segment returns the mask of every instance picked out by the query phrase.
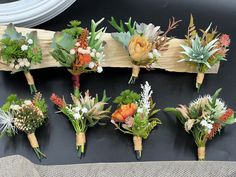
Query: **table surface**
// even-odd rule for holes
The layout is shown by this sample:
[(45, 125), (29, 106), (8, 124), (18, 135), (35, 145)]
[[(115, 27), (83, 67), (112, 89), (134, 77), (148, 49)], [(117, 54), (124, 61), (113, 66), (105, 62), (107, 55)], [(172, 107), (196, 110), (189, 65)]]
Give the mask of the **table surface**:
[[(234, 42), (236, 37), (236, 28), (234, 20), (236, 19), (236, 1), (232, 0), (200, 0), (196, 1), (192, 0), (121, 0), (117, 1), (103, 0), (79, 0), (64, 12), (55, 18), (37, 27), (50, 30), (62, 30), (70, 20), (78, 19), (82, 21), (82, 26), (89, 26), (91, 18), (97, 20), (105, 16), (107, 20), (112, 16), (117, 18), (126, 20), (131, 16), (139, 22), (153, 23), (156, 25), (161, 25), (164, 30), (168, 24), (168, 19), (173, 16), (183, 20), (179, 28), (170, 34), (182, 39), (185, 35), (188, 25), (190, 13), (194, 14), (196, 26), (205, 29), (211, 22), (219, 27), (219, 31), (230, 34), (232, 41), (229, 53), (227, 57), (228, 61), (221, 63), (221, 67), (219, 73), (215, 75), (207, 75), (201, 89), (200, 94), (211, 94), (220, 87), (224, 88), (221, 94), (222, 99), (225, 100), (229, 107), (236, 108), (236, 92), (234, 89), (236, 85), (236, 72), (235, 68), (236, 60), (236, 46)], [(86, 156), (82, 159), (76, 158), (75, 144), (75, 134), (70, 123), (65, 116), (59, 114), (55, 114), (56, 108), (49, 100), (50, 95), (54, 92), (59, 95), (63, 95), (68, 100), (72, 91), (71, 77), (65, 68), (50, 68), (32, 71), (37, 85), (38, 90), (42, 92), (47, 101), (49, 108), (49, 122), (36, 132), (42, 151), (46, 153), (47, 159), (39, 162), (30, 146), (25, 135), (21, 133), (17, 136), (13, 138), (3, 137), (0, 141), (0, 157), (16, 154), (20, 154), (30, 159), (32, 162), (42, 164), (65, 164), (97, 162), (121, 162), (136, 161), (133, 149), (132, 137), (124, 134), (114, 129), (113, 125), (109, 123), (105, 126), (95, 127), (88, 130), (87, 135)], [(196, 75), (184, 73), (173, 73), (160, 70), (150, 71), (142, 70), (140, 76), (135, 85), (128, 85), (127, 82), (131, 73), (131, 69), (119, 69), (105, 68), (103, 73), (99, 74), (84, 74), (81, 78), (81, 91), (90, 90), (92, 94), (101, 93), (106, 89), (107, 95), (114, 99), (121, 91), (128, 88), (140, 91), (140, 84), (148, 80), (152, 87), (154, 92), (153, 97), (158, 107), (162, 109), (166, 107), (175, 106), (180, 103), (186, 104), (199, 96), (194, 86)], [(196, 148), (192, 136), (186, 133), (182, 127), (177, 122), (174, 116), (161, 111), (157, 114), (163, 124), (159, 126), (151, 133), (148, 139), (143, 142), (143, 153), (141, 161), (189, 160), (196, 160)], [(206, 160), (221, 160), (236, 161), (235, 141), (236, 133), (236, 124), (225, 128), (222, 132), (222, 136), (216, 136), (213, 140), (208, 142)], [(21, 97), (29, 97), (30, 95), (23, 73), (19, 73), (12, 75), (7, 72), (0, 72), (0, 104), (3, 104), (7, 96), (12, 93), (16, 93)], [(108, 26), (108, 32), (114, 31), (107, 22), (102, 23)]]

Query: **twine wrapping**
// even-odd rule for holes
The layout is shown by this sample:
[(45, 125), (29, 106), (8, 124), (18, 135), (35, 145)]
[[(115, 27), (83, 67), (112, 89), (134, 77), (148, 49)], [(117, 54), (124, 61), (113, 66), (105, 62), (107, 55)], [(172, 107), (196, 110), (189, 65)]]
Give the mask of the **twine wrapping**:
[(81, 146), (85, 145), (86, 141), (85, 133), (81, 132), (79, 133), (77, 133), (76, 136), (76, 146)]
[(140, 70), (140, 66), (134, 65), (133, 63), (132, 70), (132, 76), (137, 78), (139, 75)]
[(39, 148), (39, 145), (36, 137), (34, 133), (30, 133), (32, 134), (27, 134), (28, 139), (32, 148)]
[(80, 74), (74, 74), (76, 75), (72, 75), (73, 86), (74, 88), (78, 88), (79, 90), (80, 86)]
[(198, 147), (198, 160), (204, 160), (205, 158), (205, 147)]
[(197, 78), (196, 82), (201, 85), (203, 83), (204, 77), (205, 74), (203, 73), (199, 73), (197, 74)]
[(24, 73), (27, 80), (28, 85), (34, 85), (34, 81), (33, 77), (30, 72), (26, 72)]
[(135, 151), (141, 151), (142, 149), (142, 138), (138, 136), (133, 136), (134, 148)]

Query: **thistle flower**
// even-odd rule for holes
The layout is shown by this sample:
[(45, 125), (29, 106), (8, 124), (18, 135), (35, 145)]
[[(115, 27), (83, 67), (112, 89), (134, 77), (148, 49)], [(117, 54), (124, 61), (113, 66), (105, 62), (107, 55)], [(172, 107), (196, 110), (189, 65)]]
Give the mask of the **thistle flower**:
[(7, 133), (11, 133), (16, 134), (17, 131), (15, 126), (14, 125), (14, 115), (13, 117), (12, 113), (3, 111), (4, 110), (0, 109), (0, 135), (3, 134)]

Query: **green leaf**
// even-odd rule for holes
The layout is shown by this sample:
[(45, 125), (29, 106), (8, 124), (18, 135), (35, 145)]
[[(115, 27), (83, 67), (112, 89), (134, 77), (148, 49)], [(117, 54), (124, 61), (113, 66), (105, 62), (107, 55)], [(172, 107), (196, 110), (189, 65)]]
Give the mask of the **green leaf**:
[(236, 120), (234, 116), (233, 114), (232, 116), (225, 121), (224, 124), (229, 124), (227, 125), (232, 124), (236, 122)]
[(130, 42), (132, 35), (131, 37), (130, 32), (123, 32), (117, 33), (119, 32), (115, 33), (111, 33), (112, 38), (121, 43), (127, 48), (129, 43), (129, 40)]
[(5, 38), (10, 38), (12, 40), (16, 40), (25, 39), (25, 37), (21, 35), (23, 34), (18, 32), (17, 32), (13, 24), (11, 22), (7, 27), (5, 31), (5, 33), (4, 33), (2, 38), (4, 39)]
[(52, 48), (55, 49), (59, 47), (57, 47), (58, 45), (62, 48), (68, 51), (68, 52), (73, 48), (74, 48), (76, 41), (76, 39), (75, 39), (70, 35), (66, 33), (62, 32), (56, 32), (54, 35), (53, 41), (52, 44)]
[(18, 99), (16, 94), (12, 94), (8, 96), (5, 103), (2, 107), (2, 110), (6, 112), (10, 111), (9, 110), (11, 105), (14, 104), (18, 103), (21, 101), (19, 100)]

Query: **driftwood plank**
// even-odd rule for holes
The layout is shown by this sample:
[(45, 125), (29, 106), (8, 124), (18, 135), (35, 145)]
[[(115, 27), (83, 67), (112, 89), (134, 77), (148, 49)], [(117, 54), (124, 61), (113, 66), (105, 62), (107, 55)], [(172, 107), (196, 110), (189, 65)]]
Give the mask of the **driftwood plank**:
[[(182, 62), (181, 63), (177, 62), (179, 59), (180, 44), (182, 44), (183, 40), (175, 38), (169, 41), (169, 50), (162, 52), (157, 64), (154, 65), (155, 68), (163, 69), (172, 72), (179, 72), (196, 73), (197, 71), (193, 65)], [(116, 41), (111, 37), (110, 33), (106, 33), (103, 37), (106, 42), (106, 45), (104, 50), (105, 56), (105, 60), (100, 64), (104, 67), (130, 68), (132, 67), (129, 56), (127, 52), (120, 43)], [(51, 41), (55, 32), (47, 30), (26, 28), (16, 27), (17, 31), (21, 32), (24, 34), (29, 32), (33, 30), (37, 30), (39, 39), (43, 54), (43, 60), (41, 64), (33, 65), (30, 69), (36, 69), (52, 67), (62, 67), (50, 54), (51, 50), (50, 44), (51, 46)], [(5, 71), (13, 71), (9, 67), (0, 60), (0, 70)], [(211, 73), (213, 74), (218, 72), (219, 68), (219, 64), (211, 68), (207, 73)], [(4, 32), (6, 26), (0, 26), (0, 37)]]

